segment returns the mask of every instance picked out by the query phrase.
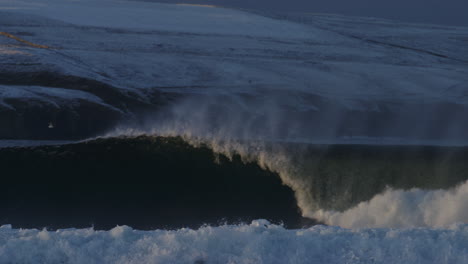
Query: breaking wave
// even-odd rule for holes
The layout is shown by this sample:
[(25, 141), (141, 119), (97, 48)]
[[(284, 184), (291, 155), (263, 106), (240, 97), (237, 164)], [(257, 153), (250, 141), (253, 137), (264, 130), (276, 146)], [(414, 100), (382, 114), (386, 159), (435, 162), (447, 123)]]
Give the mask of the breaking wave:
[(297, 228), (319, 222), (353, 228), (388, 227), (440, 227), (459, 222), (468, 222), (467, 206), (468, 200), (467, 165), (464, 158), (468, 149), (455, 147), (383, 146), (357, 145), (322, 145), (299, 143), (253, 141), (206, 141), (187, 138), (163, 136), (135, 136), (129, 137), (113, 137), (67, 145), (11, 148), (0, 149), (0, 163), (3, 174), (16, 176), (4, 179), (4, 184), (9, 186), (8, 191), (0, 194), (0, 206), (3, 210), (1, 222), (23, 227), (41, 227), (58, 228), (95, 226), (100, 229), (109, 229), (118, 224), (126, 224), (141, 229), (195, 227), (206, 224), (246, 222), (263, 217), (277, 223), (283, 222), (288, 228)]
[[(8, 181), (12, 185), (2, 198), (10, 213), (1, 223), (9, 223), (12, 218), (23, 227), (34, 227), (53, 222), (53, 228), (94, 226), (107, 229), (121, 223), (144, 229), (193, 227), (206, 223), (215, 224), (220, 221), (244, 223), (259, 218), (266, 218), (276, 223), (282, 222), (290, 229), (318, 222), (345, 227), (438, 227), (468, 221), (467, 211), (468, 147), (456, 146), (405, 144), (370, 144), (333, 141), (333, 136), (327, 141), (313, 141), (317, 135), (306, 136), (313, 124), (304, 127), (305, 121), (279, 107), (282, 98), (237, 98), (232, 96), (219, 100), (204, 96), (188, 98), (163, 108), (143, 122), (124, 124), (102, 138), (66, 145), (0, 150), (0, 165), (6, 174), (17, 175)], [(47, 209), (49, 217), (57, 210), (66, 212), (61, 219), (33, 217), (41, 214), (25, 215), (24, 204), (30, 207)], [(64, 178), (73, 182), (73, 188), (64, 188)], [(22, 220), (35, 219), (35, 225), (30, 226)]]
[[(132, 137), (144, 135), (167, 137), (180, 137), (194, 147), (204, 146), (229, 158), (238, 155), (245, 163), (256, 163), (263, 169), (277, 173), (283, 184), (292, 189), (302, 216), (317, 219), (328, 224), (357, 227), (404, 226), (436, 226), (458, 222), (468, 222), (467, 214), (449, 214), (442, 220), (433, 215), (434, 220), (426, 219), (436, 210), (431, 208), (431, 199), (437, 208), (436, 202), (459, 203), (448, 207), (461, 208), (468, 199), (465, 188), (458, 188), (458, 200), (430, 198), (432, 193), (448, 197), (454, 187), (468, 180), (468, 165), (465, 160), (468, 155), (468, 148), (460, 146), (436, 146), (406, 145), (334, 144), (337, 134), (330, 131), (330, 138), (318, 137), (313, 124), (307, 123), (307, 115), (301, 116), (298, 109), (290, 112), (283, 106), (281, 97), (269, 96), (248, 99), (241, 96), (195, 96), (178, 102), (149, 117), (147, 121), (139, 124), (125, 124), (105, 136), (110, 137), (128, 136)], [(370, 208), (383, 207), (378, 205), (378, 199), (386, 201), (386, 208), (394, 208), (393, 214), (380, 214), (381, 219), (372, 222), (371, 218), (379, 214), (378, 210), (362, 209), (366, 203)], [(426, 196), (425, 204), (418, 204), (407, 197), (415, 197)], [(413, 210), (415, 215), (408, 217), (408, 210)], [(339, 122), (340, 118), (330, 116), (331, 120)], [(350, 221), (339, 219), (353, 217)], [(318, 138), (325, 141), (312, 141)]]

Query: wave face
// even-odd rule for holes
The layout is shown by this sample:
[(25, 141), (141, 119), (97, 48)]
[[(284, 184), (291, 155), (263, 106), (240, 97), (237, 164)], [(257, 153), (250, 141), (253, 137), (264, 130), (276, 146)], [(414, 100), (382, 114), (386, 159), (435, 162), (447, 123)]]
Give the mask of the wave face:
[(183, 263), (191, 264), (212, 263), (317, 263), (468, 263), (468, 253), (466, 249), (468, 233), (468, 225), (454, 226), (448, 229), (405, 229), (401, 230), (389, 229), (350, 230), (334, 227), (316, 226), (309, 229), (295, 230), (287, 230), (280, 226), (270, 224), (266, 221), (258, 220), (246, 225), (211, 227), (203, 227), (197, 230), (192, 229), (143, 231), (134, 230), (126, 226), (118, 226), (109, 231), (96, 231), (92, 229), (69, 229), (52, 232), (46, 230), (26, 229), (13, 229), (9, 226), (0, 227), (0, 262), (5, 263), (45, 263)]
[(0, 222), (23, 228), (76, 228), (93, 226), (97, 229), (108, 229), (124, 224), (140, 229), (195, 227), (205, 224), (248, 222), (260, 218), (265, 218), (277, 223), (282, 222), (289, 227), (298, 227), (309, 221), (301, 218), (291, 190), (282, 184), (276, 173), (264, 170), (254, 163), (244, 163), (236, 155), (230, 159), (222, 155), (218, 155), (206, 147), (201, 146), (196, 148), (186, 143), (180, 138), (140, 137), (129, 138), (104, 139), (67, 145), (0, 149), (0, 166), (2, 175), (10, 175), (3, 178), (3, 185), (9, 187), (0, 193)]

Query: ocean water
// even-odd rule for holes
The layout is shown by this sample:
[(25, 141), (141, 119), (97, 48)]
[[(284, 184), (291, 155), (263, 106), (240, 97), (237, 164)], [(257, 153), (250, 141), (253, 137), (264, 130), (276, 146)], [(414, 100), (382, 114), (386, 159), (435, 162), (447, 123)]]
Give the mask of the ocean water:
[(468, 221), (468, 166), (465, 161), (467, 147), (364, 145), (319, 145), (313, 144), (246, 141), (232, 142), (204, 142), (181, 137), (139, 136), (104, 138), (64, 145), (0, 148), (0, 164), (5, 177), (2, 182), (8, 187), (1, 195), (2, 223), (25, 228), (76, 228), (93, 226), (98, 229), (109, 229), (119, 225), (128, 225), (138, 229), (197, 227), (206, 224), (214, 225), (248, 223), (256, 219), (267, 219), (277, 224), (284, 224), (286, 228), (301, 228), (320, 223), (351, 228), (376, 228), (445, 227), (451, 224)]

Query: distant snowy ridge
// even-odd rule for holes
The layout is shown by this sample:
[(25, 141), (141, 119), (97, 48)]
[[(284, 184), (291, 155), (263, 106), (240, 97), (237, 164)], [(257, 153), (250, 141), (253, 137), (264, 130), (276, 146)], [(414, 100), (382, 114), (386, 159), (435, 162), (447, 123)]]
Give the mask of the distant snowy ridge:
[(150, 231), (138, 231), (126, 226), (119, 226), (109, 231), (96, 231), (92, 229), (70, 229), (54, 231), (27, 229), (13, 229), (9, 226), (1, 226), (0, 231), (0, 263), (46, 263), (53, 264), (60, 263), (85, 264), (179, 263), (194, 264), (207, 263), (235, 263), (240, 264), (263, 263), (267, 264), (302, 263), (426, 263), (442, 264), (466, 263), (468, 259), (466, 247), (468, 236), (468, 225), (455, 225), (447, 229), (371, 229), (351, 230), (334, 227), (316, 226), (309, 229), (287, 230), (280, 226), (273, 225), (264, 220), (257, 220), (248, 225), (209, 227), (202, 227), (198, 230), (182, 229), (171, 231), (160, 230)]

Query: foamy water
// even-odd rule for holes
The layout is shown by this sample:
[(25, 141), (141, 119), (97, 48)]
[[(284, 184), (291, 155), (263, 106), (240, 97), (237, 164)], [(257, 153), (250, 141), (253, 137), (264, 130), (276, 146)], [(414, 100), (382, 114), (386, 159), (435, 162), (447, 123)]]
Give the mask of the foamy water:
[(190, 229), (142, 231), (134, 230), (126, 226), (119, 226), (109, 231), (96, 231), (92, 229), (72, 229), (53, 231), (30, 229), (13, 229), (9, 226), (1, 226), (0, 231), (0, 263), (72, 263), (76, 264), (135, 263), (185, 263), (189, 264), (214, 263), (269, 263), (406, 263), (468, 263), (468, 253), (466, 247), (468, 240), (468, 225), (455, 225), (446, 229), (370, 229), (352, 230), (335, 227), (317, 226), (307, 229), (287, 230), (280, 226), (273, 225), (264, 220), (257, 220), (249, 224), (232, 226), (204, 227), (197, 230)]
[(360, 203), (359, 205), (343, 212), (337, 212), (321, 210), (313, 212), (309, 212), (309, 217), (313, 217), (332, 225), (337, 225), (345, 227), (413, 227), (421, 226), (436, 227), (446, 226), (458, 222), (468, 223), (468, 181), (455, 188), (448, 190), (428, 190), (414, 189), (406, 191), (388, 189), (384, 193), (377, 195), (369, 201)]

